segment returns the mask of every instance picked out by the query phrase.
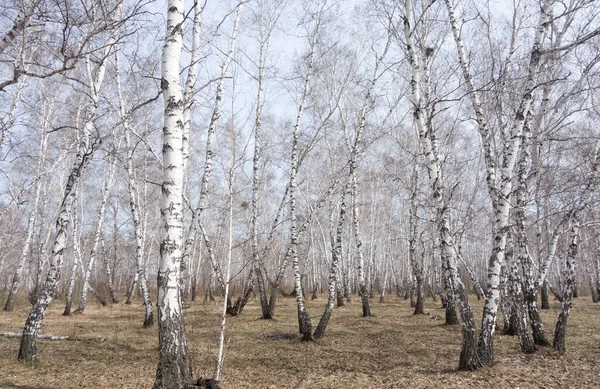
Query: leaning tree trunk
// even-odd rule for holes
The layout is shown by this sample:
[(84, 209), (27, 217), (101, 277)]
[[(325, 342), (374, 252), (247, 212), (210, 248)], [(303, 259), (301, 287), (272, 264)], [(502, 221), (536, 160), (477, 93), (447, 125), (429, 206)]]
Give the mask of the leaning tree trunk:
[[(39, 297), (36, 300), (28, 316), (23, 330), (18, 357), (19, 361), (31, 362), (37, 359), (37, 338), (43, 318), (48, 306), (55, 296), (60, 278), (63, 262), (63, 254), (67, 244), (67, 232), (71, 221), (69, 215), (73, 210), (73, 204), (75, 200), (75, 189), (79, 182), (84, 167), (94, 151), (90, 144), (90, 137), (94, 123), (90, 120), (85, 123), (82, 135), (79, 142), (74, 162), (67, 181), (59, 214), (56, 223), (57, 230), (52, 249), (47, 276)], [(100, 86), (104, 75), (104, 68), (102, 64), (97, 71), (95, 86)]]
[[(43, 317), (48, 306), (55, 296), (60, 278), (63, 262), (63, 254), (67, 241), (67, 232), (70, 222), (69, 212), (73, 212), (73, 205), (75, 198), (75, 189), (79, 183), (82, 172), (87, 162), (91, 157), (94, 150), (91, 146), (91, 135), (99, 99), (98, 92), (104, 79), (106, 67), (106, 61), (101, 61), (96, 70), (96, 74), (92, 75), (91, 57), (87, 54), (86, 61), (88, 71), (87, 75), (92, 103), (89, 119), (84, 124), (82, 134), (79, 140), (76, 156), (67, 181), (56, 224), (57, 230), (52, 250), (47, 277), (40, 295), (34, 304), (28, 316), (23, 330), (18, 359), (22, 361), (30, 362), (35, 360), (37, 356), (37, 343), (36, 338), (42, 323)], [(114, 36), (110, 36), (104, 51), (104, 58), (106, 58), (114, 42)]]
[(179, 75), (183, 42), (184, 0), (168, 0), (167, 29), (162, 54), (162, 84), (164, 102), (163, 153), (163, 175), (161, 211), (163, 221), (157, 282), (158, 296), (157, 300), (159, 355), (154, 389), (180, 389), (191, 376), (190, 365), (179, 284), (180, 264), (182, 258), (183, 234), (183, 154), (182, 149), (183, 127), (183, 110), (184, 102)]
[(470, 72), (465, 49), (462, 40), (457, 20), (454, 14), (453, 0), (445, 0), (451, 27), (458, 52), (460, 65), (470, 94), (473, 107), (475, 111), (480, 133), (484, 144), (488, 187), (495, 213), (493, 250), (489, 260), (488, 269), (488, 280), (487, 291), (478, 344), (478, 362), (482, 365), (491, 366), (493, 362), (493, 335), (495, 331), (499, 297), (499, 277), (501, 268), (504, 261), (504, 253), (509, 223), (509, 214), (511, 206), (509, 199), (512, 190), (513, 172), (520, 145), (524, 122), (530, 111), (541, 62), (542, 48), (546, 33), (549, 27), (554, 0), (545, 0), (541, 8), (539, 21), (537, 25), (536, 33), (530, 53), (530, 59), (528, 70), (519, 105), (510, 133), (510, 139), (506, 139), (500, 169), (500, 182), (496, 185), (496, 165), (491, 156), (491, 135)]
[(436, 221), (440, 240), (442, 259), (446, 268), (447, 277), (450, 288), (449, 296), (457, 297), (462, 323), (462, 333), (463, 337), (462, 348), (459, 360), (459, 370), (475, 370), (479, 365), (474, 316), (468, 299), (468, 295), (458, 273), (457, 264), (457, 256), (450, 228), (448, 207), (446, 207), (444, 189), (439, 158), (432, 139), (433, 129), (427, 127), (423, 113), (423, 102), (421, 96), (421, 76), (420, 72), (421, 60), (415, 44), (414, 34), (417, 29), (413, 27), (414, 19), (412, 0), (406, 0), (405, 5), (404, 32), (407, 45), (408, 59), (412, 70), (411, 87), (412, 91), (413, 119), (418, 131), (421, 149), (427, 167), (434, 206), (436, 211)]
[(336, 235), (332, 249), (332, 259), (328, 279), (328, 300), (323, 314), (314, 332), (314, 336), (316, 339), (320, 339), (324, 337), (335, 304), (336, 294), (336, 282), (339, 290), (341, 285), (337, 282), (339, 273), (338, 268), (338, 263), (340, 262), (342, 254), (342, 239), (347, 206), (346, 203), (346, 195), (350, 192), (351, 184), (349, 180), (343, 189), (340, 205), (340, 212), (336, 231)]

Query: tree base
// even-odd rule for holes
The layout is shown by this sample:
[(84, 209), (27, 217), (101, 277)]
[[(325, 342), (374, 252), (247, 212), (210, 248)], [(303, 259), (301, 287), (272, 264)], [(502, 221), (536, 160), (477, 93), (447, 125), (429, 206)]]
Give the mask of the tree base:
[(221, 389), (219, 381), (214, 379), (209, 379), (199, 378), (195, 384), (191, 384), (185, 385), (183, 389)]

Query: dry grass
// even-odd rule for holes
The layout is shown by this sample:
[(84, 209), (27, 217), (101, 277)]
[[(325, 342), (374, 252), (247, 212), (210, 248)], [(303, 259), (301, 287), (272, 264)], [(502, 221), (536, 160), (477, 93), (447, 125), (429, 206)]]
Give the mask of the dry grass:
[[(532, 388), (600, 388), (600, 378), (595, 367), (600, 356), (600, 305), (594, 305), (586, 298), (576, 299), (567, 331), (567, 356), (557, 358), (549, 348), (532, 355), (520, 355), (517, 338), (497, 335), (495, 339), (496, 367), (472, 372), (455, 372), (460, 348), (460, 328), (443, 326), (443, 320), (432, 320), (433, 315), (444, 315), (438, 304), (427, 300), (426, 309), (432, 316), (413, 316), (406, 300), (393, 300), (385, 304), (373, 302), (372, 311), (375, 317), (361, 319), (358, 301), (334, 311), (326, 338), (318, 342), (304, 343), (298, 339), (295, 303), (293, 299), (280, 299), (275, 321), (259, 321), (259, 306), (253, 300), (240, 317), (228, 319), (227, 345), (223, 383), (224, 388)], [(78, 340), (57, 341), (39, 340), (38, 363), (28, 364), (16, 362), (19, 340), (0, 337), (0, 388), (150, 388), (153, 382), (157, 358), (156, 328), (142, 329), (143, 307), (138, 304), (132, 306), (120, 305), (104, 308), (90, 304), (85, 314), (62, 317), (63, 304), (53, 304), (49, 310), (43, 324), (42, 333), (66, 335)], [(219, 318), (217, 305), (192, 304), (186, 311), (188, 339), (196, 376), (213, 376)], [(21, 304), (21, 309), (13, 313), (0, 312), (0, 332), (21, 331), (27, 314), (27, 306)], [(325, 304), (322, 297), (308, 304), (315, 326)], [(552, 334), (556, 309), (542, 313), (547, 333)], [(479, 313), (481, 304), (475, 301)]]

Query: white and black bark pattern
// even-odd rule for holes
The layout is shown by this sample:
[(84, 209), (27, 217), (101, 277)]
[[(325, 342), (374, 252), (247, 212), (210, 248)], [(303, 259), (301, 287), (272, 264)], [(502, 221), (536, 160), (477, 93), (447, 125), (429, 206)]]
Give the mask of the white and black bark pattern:
[(492, 153), (491, 132), (490, 128), (484, 113), (478, 89), (476, 88), (471, 74), (470, 67), (466, 52), (461, 36), (461, 27), (455, 15), (454, 10), (454, 0), (444, 0), (448, 12), (450, 25), (457, 48), (460, 65), (470, 99), (474, 110), (479, 131), (482, 140), (486, 170), (486, 181), (493, 203), (495, 203), (497, 198), (496, 187), (496, 164)]
[(544, 326), (537, 307), (537, 292), (533, 272), (533, 261), (529, 252), (529, 247), (527, 233), (525, 226), (525, 207), (527, 206), (529, 190), (528, 189), (528, 163), (531, 159), (531, 132), (527, 123), (523, 130), (523, 144), (517, 170), (518, 186), (515, 194), (516, 202), (516, 206), (514, 210), (514, 216), (517, 234), (518, 258), (523, 274), (523, 297), (529, 317), (533, 334), (533, 340), (535, 345), (542, 346), (550, 346), (544, 332)]
[[(363, 132), (366, 125), (367, 116), (372, 93), (378, 78), (379, 67), (389, 48), (391, 35), (391, 30), (389, 30), (389, 35), (384, 49), (381, 55), (376, 58), (373, 75), (366, 93), (360, 113), (358, 117), (358, 122), (350, 152), (350, 157), (348, 163), (349, 168), (348, 181), (344, 189), (341, 200), (340, 211), (336, 233), (335, 242), (332, 248), (332, 262), (328, 279), (328, 303), (315, 332), (315, 338), (322, 338), (328, 325), (329, 320), (332, 311), (335, 298), (337, 269), (338, 261), (341, 260), (342, 250), (342, 238), (346, 211), (346, 195), (353, 195), (353, 177), (357, 168), (359, 155)], [(361, 292), (366, 292), (367, 305), (369, 294), (365, 287)]]
[(39, 203), (41, 191), (43, 184), (41, 174), (43, 166), (47, 143), (48, 135), (44, 130), (41, 137), (39, 162), (38, 165), (38, 176), (35, 183), (35, 193), (33, 207), (29, 216), (27, 226), (27, 235), (24, 241), (19, 262), (17, 267), (14, 272), (8, 297), (5, 305), (4, 310), (9, 312), (13, 311), (21, 281), (22, 274), (25, 263), (27, 259), (34, 231), (36, 221), (39, 210)]
[[(349, 179), (343, 190), (340, 202), (340, 208), (335, 237), (332, 248), (332, 259), (328, 279), (328, 298), (325, 310), (314, 333), (315, 339), (320, 339), (324, 337), (335, 303), (336, 293), (336, 284), (338, 272), (338, 264), (341, 260), (342, 252), (342, 240), (347, 208), (346, 199), (351, 191), (351, 182)], [(337, 285), (339, 289), (341, 286)]]
[(571, 306), (571, 302), (576, 284), (576, 279), (575, 270), (580, 238), (579, 234), (581, 213), (590, 203), (594, 194), (597, 190), (597, 186), (600, 167), (600, 145), (596, 145), (596, 147), (591, 169), (586, 178), (586, 182), (580, 198), (571, 211), (563, 219), (568, 221), (570, 235), (564, 272), (564, 279), (562, 280), (560, 296), (561, 306), (561, 310), (555, 326), (553, 346), (557, 354), (562, 355), (565, 353), (565, 342), (567, 321), (570, 313)]
[(369, 300), (370, 293), (366, 283), (364, 256), (362, 246), (362, 241), (360, 235), (360, 229), (357, 205), (358, 187), (356, 174), (354, 171), (351, 177), (352, 213), (352, 229), (356, 246), (357, 262), (357, 270), (359, 293), (361, 295), (362, 315), (364, 317), (370, 317), (371, 315)]
[(85, 309), (87, 298), (87, 293), (90, 287), (89, 282), (95, 259), (102, 233), (104, 222), (104, 218), (106, 209), (106, 205), (108, 200), (116, 166), (116, 156), (118, 152), (118, 145), (109, 158), (110, 162), (108, 174), (108, 177), (104, 176), (104, 183), (102, 193), (103, 193), (97, 220), (96, 230), (87, 266), (85, 270), (81, 295), (79, 305), (77, 310), (79, 313), (83, 313)]
[(359, 291), (361, 297), (363, 317), (371, 316), (370, 310), (369, 299), (370, 292), (365, 279), (364, 258), (360, 236), (357, 206), (356, 201), (358, 194), (358, 187), (356, 174), (363, 135), (367, 124), (367, 119), (372, 101), (372, 95), (379, 76), (379, 68), (389, 49), (391, 40), (392, 32), (391, 27), (388, 31), (388, 35), (386, 43), (381, 54), (376, 57), (372, 77), (366, 92), (361, 109), (359, 112), (355, 133), (350, 152), (349, 169), (349, 179), (351, 184), (352, 208), (352, 225), (358, 258), (357, 271)]
[[(119, 300), (117, 296), (114, 284), (114, 276), (107, 251), (106, 250), (104, 237), (102, 237), (100, 242), (105, 270), (111, 300), (113, 304), (118, 304)], [(117, 253), (115, 250), (115, 258), (117, 257)], [(115, 222), (117, 222), (118, 218), (115, 218)]]
[[(64, 308), (63, 316), (69, 316), (71, 312), (73, 292), (77, 278), (77, 274), (82, 262), (82, 258), (80, 246), (80, 230), (78, 220), (77, 213), (74, 213), (76, 206), (74, 208), (69, 214), (71, 221), (71, 231), (73, 255), (73, 263), (71, 268), (71, 272), (67, 288), (65, 310)], [(78, 192), (79, 194), (79, 187), (75, 187), (75, 203), (79, 202)]]
[[(596, 284), (592, 287), (596, 288), (596, 293), (600, 301), (600, 255), (597, 255), (596, 258), (595, 264), (596, 280)], [(596, 242), (597, 248), (600, 248), (600, 233), (599, 231), (596, 235)]]
[[(67, 231), (71, 221), (69, 215), (73, 210), (76, 193), (75, 189), (79, 183), (81, 175), (87, 162), (92, 156), (94, 149), (91, 144), (91, 136), (94, 125), (95, 114), (98, 106), (99, 91), (104, 79), (106, 67), (106, 60), (102, 60), (92, 75), (90, 55), (86, 56), (88, 82), (90, 87), (91, 105), (91, 110), (89, 118), (83, 126), (82, 133), (79, 139), (76, 156), (68, 177), (58, 217), (56, 223), (56, 236), (53, 244), (47, 277), (40, 295), (32, 307), (25, 324), (18, 357), (20, 361), (32, 362), (37, 358), (37, 348), (36, 337), (41, 326), (44, 314), (48, 306), (55, 296), (60, 278), (63, 262), (63, 254), (67, 241)], [(114, 42), (114, 35), (111, 35), (105, 48), (103, 58), (107, 58)]]
[(528, 74), (521, 101), (514, 120), (510, 141), (505, 144), (502, 167), (500, 169), (500, 176), (499, 189), (495, 212), (494, 230), (495, 234), (492, 253), (488, 266), (488, 282), (486, 299), (478, 347), (480, 363), (490, 367), (493, 363), (493, 335), (495, 327), (499, 296), (498, 292), (499, 276), (500, 269), (503, 264), (507, 230), (509, 226), (509, 217), (511, 206), (509, 198), (512, 191), (513, 173), (517, 158), (526, 117), (529, 113), (533, 97), (533, 90), (536, 84), (539, 73), (541, 58), (541, 50), (550, 21), (553, 1), (547, 0), (541, 10), (536, 36), (531, 50)]
[[(266, 271), (259, 247), (258, 236), (259, 193), (260, 181), (260, 165), (262, 141), (262, 113), (264, 104), (265, 92), (265, 73), (267, 65), (270, 48), (272, 34), (281, 13), (281, 4), (276, 4), (274, 9), (270, 15), (262, 2), (261, 2), (259, 11), (260, 15), (259, 26), (259, 52), (257, 82), (257, 91), (255, 112), (253, 165), (251, 210), (252, 210), (250, 235), (252, 255), (252, 265), (254, 268), (254, 274), (261, 307), (262, 319), (271, 319), (272, 315), (266, 289), (266, 285), (265, 281)], [(302, 107), (299, 107), (297, 118), (301, 118)], [(296, 155), (296, 171), (299, 165), (298, 158)], [(304, 105), (304, 97), (299, 105)]]
[(553, 347), (558, 355), (565, 355), (566, 331), (567, 321), (569, 317), (574, 288), (576, 280), (575, 275), (576, 255), (577, 257), (579, 246), (579, 211), (574, 211), (570, 223), (570, 243), (567, 251), (566, 262), (566, 267), (564, 270), (564, 282), (562, 283), (561, 298), (561, 311), (558, 317), (555, 328), (554, 335)]
[(493, 247), (488, 266), (487, 291), (478, 346), (479, 363), (488, 366), (493, 365), (493, 334), (495, 329), (499, 300), (499, 292), (500, 270), (504, 262), (504, 252), (506, 245), (506, 236), (509, 224), (509, 217), (511, 205), (509, 199), (512, 189), (513, 173), (519, 150), (524, 123), (530, 109), (533, 98), (533, 90), (536, 86), (540, 68), (542, 52), (542, 46), (551, 20), (551, 16), (554, 0), (545, 0), (542, 5), (531, 52), (527, 75), (519, 105), (510, 133), (510, 138), (505, 144), (502, 156), (502, 164), (499, 170), (500, 174), (500, 181), (495, 183), (495, 167), (488, 150), (491, 150), (489, 127), (485, 120), (479, 99), (474, 87), (460, 33), (458, 23), (454, 15), (454, 6), (452, 0), (445, 0), (458, 53), (459, 60), (475, 112), (484, 147), (484, 151), (488, 173), (487, 179), (495, 214)]
[(417, 249), (418, 221), (417, 217), (418, 207), (417, 199), (418, 193), (418, 164), (415, 164), (411, 181), (410, 211), (409, 218), (409, 234), (408, 238), (409, 242), (409, 261), (411, 265), (412, 274), (416, 282), (417, 301), (415, 305), (414, 315), (424, 314), (423, 305), (423, 294), (422, 290), (423, 282), (423, 264), (417, 257)]
[[(261, 126), (262, 98), (264, 83), (264, 74), (270, 39), (270, 32), (274, 26), (270, 27), (265, 42), (261, 43), (260, 49), (258, 103), (256, 109), (255, 136), (255, 146), (253, 162), (253, 191), (252, 242), (255, 268), (263, 319), (269, 319), (273, 317), (276, 299), (280, 282), (291, 257), (293, 263), (296, 298), (302, 299), (301, 289), (296, 289), (300, 282), (296, 283), (297, 251), (297, 244), (300, 234), (304, 232), (311, 220), (307, 220), (299, 229), (297, 225), (296, 206), (295, 192), (296, 188), (296, 178), (300, 162), (298, 147), (298, 139), (305, 103), (310, 91), (315, 59), (316, 45), (319, 33), (323, 3), (319, 3), (317, 13), (315, 17), (315, 25), (310, 40), (310, 52), (307, 58), (307, 68), (304, 78), (302, 94), (298, 105), (296, 119), (292, 134), (292, 142), (290, 180), (287, 188), (290, 198), (290, 213), (293, 209), (290, 247), (286, 254), (273, 284), (270, 299), (267, 301), (266, 290), (262, 273), (263, 267), (258, 246), (258, 232), (256, 228), (257, 217), (254, 213), (258, 206), (255, 189), (255, 184), (258, 191), (258, 161), (260, 149), (259, 132)], [(312, 336), (312, 327), (309, 316), (302, 301), (298, 301), (298, 309), (300, 330), (305, 340), (310, 340)], [(273, 236), (274, 229), (270, 230), (269, 238)], [(279, 215), (278, 211), (276, 221)]]
[(415, 29), (412, 25), (414, 18), (412, 0), (407, 0), (405, 4), (404, 31), (407, 43), (407, 49), (412, 71), (411, 83), (413, 112), (413, 119), (418, 130), (422, 154), (424, 155), (432, 194), (432, 198), (436, 211), (436, 220), (440, 241), (442, 257), (448, 276), (452, 296), (457, 297), (462, 324), (463, 343), (459, 363), (459, 370), (475, 370), (479, 364), (476, 348), (476, 332), (474, 318), (471, 306), (468, 300), (468, 295), (458, 273), (457, 264), (457, 255), (450, 227), (448, 211), (445, 201), (443, 182), (439, 160), (432, 147), (431, 135), (433, 129), (427, 128), (423, 114), (423, 106), (421, 96), (420, 63), (421, 61), (415, 46), (413, 34)]
[[(189, 156), (189, 136), (191, 125), (191, 108), (195, 94), (195, 88), (198, 76), (198, 71), (201, 60), (201, 20), (203, 8), (201, 6), (199, 0), (194, 0), (193, 5), (194, 15), (193, 19), (192, 40), (192, 45), (190, 63), (184, 89), (184, 126), (182, 140), (182, 157), (183, 163), (182, 167), (184, 172), (184, 185), (186, 185), (185, 175), (187, 175), (187, 167)], [(184, 265), (184, 260), (181, 264)]]
[[(0, 54), (4, 52), (7, 47), (14, 44), (18, 36), (22, 34), (23, 31), (27, 26), (29, 20), (33, 15), (37, 6), (42, 0), (24, 0), (21, 8), (15, 19), (14, 23), (12, 27), (0, 40)], [(0, 147), (1, 150), (1, 144)]]
[[(518, 335), (522, 353), (534, 353), (536, 350), (533, 340), (529, 335), (527, 321), (527, 308), (524, 301), (519, 272), (519, 267), (521, 253), (519, 252), (516, 257), (510, 252), (510, 261), (507, 251), (507, 258), (506, 271), (508, 275), (506, 282), (508, 292), (506, 297), (510, 302), (510, 309), (504, 314), (510, 316), (509, 320), (510, 328), (514, 332), (510, 335)], [(520, 241), (516, 245), (518, 250), (522, 249)]]
[[(218, 351), (216, 364), (215, 379), (218, 383), (220, 379), (223, 367), (224, 358), (225, 336), (225, 329), (227, 316), (229, 293), (231, 265), (233, 250), (233, 236), (234, 232), (233, 221), (235, 170), (236, 157), (235, 132), (232, 127), (233, 149), (227, 182), (229, 195), (228, 204), (228, 234), (227, 251), (226, 274), (226, 280), (223, 307), (221, 313), (221, 323), (219, 332)], [(239, 7), (238, 9), (238, 18), (239, 16)]]
[(205, 229), (203, 223), (199, 222), (198, 223), (200, 230), (209, 258), (211, 264), (212, 270), (217, 279), (217, 282), (220, 294), (224, 297), (225, 295), (225, 283), (219, 262), (216, 258), (208, 232)]
[[(291, 247), (289, 247), (278, 269), (275, 279), (271, 285), (271, 295), (269, 299), (269, 308), (271, 317), (275, 316), (274, 315), (276, 302), (279, 291), (279, 287), (291, 258)], [(298, 239), (300, 239), (309, 226), (318, 210), (322, 207), (326, 200), (332, 195), (340, 180), (340, 175), (337, 175), (336, 178), (322, 197), (317, 202), (302, 225), (298, 229)], [(274, 230), (272, 232), (274, 236)]]
[(161, 210), (162, 222), (162, 234), (157, 282), (158, 296), (157, 300), (158, 322), (159, 358), (154, 389), (180, 389), (191, 376), (190, 367), (179, 284), (179, 275), (183, 244), (183, 159), (182, 144), (184, 120), (183, 113), (184, 103), (179, 72), (183, 41), (184, 0), (169, 0), (167, 11), (167, 26), (161, 61), (161, 85), (164, 99), (163, 156), (163, 173)]
[(87, 162), (93, 153), (93, 149), (90, 144), (90, 136), (93, 125), (92, 121), (88, 121), (83, 128), (83, 133), (78, 144), (77, 151), (65, 188), (59, 214), (56, 223), (56, 235), (54, 241), (46, 279), (39, 296), (32, 307), (25, 324), (21, 340), (18, 359), (25, 362), (31, 362), (37, 360), (37, 343), (36, 339), (39, 332), (46, 309), (55, 296), (60, 278), (63, 262), (63, 254), (67, 244), (67, 232), (71, 221), (69, 215), (72, 211), (75, 198), (75, 188), (78, 184), (83, 170)]
[[(290, 219), (291, 239), (290, 248), (292, 259), (292, 264), (298, 314), (299, 330), (303, 337), (302, 341), (308, 341), (312, 340), (312, 325), (309, 313), (304, 304), (303, 297), (303, 292), (299, 267), (297, 250), (298, 242), (297, 214), (296, 209), (296, 181), (298, 158), (298, 139), (299, 119), (294, 127), (293, 134), (291, 158), (290, 181)], [(302, 105), (298, 111), (298, 117), (300, 117), (302, 110)]]

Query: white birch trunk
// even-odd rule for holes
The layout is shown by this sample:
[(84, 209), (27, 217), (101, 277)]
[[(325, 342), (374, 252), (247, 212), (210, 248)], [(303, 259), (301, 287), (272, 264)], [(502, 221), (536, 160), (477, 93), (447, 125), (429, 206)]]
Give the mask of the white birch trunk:
[[(182, 261), (182, 271), (186, 271), (186, 265), (189, 261), (191, 251), (197, 235), (197, 230), (200, 229), (207, 248), (213, 269), (216, 272), (220, 290), (223, 295), (225, 288), (222, 273), (219, 265), (212, 251), (212, 246), (208, 235), (201, 224), (202, 214), (206, 207), (206, 203), (208, 199), (209, 185), (210, 178), (212, 174), (212, 168), (214, 152), (213, 149), (213, 140), (218, 122), (220, 117), (223, 90), (229, 67), (235, 53), (237, 37), (239, 26), (241, 7), (245, 1), (241, 1), (237, 7), (232, 36), (227, 54), (221, 65), (221, 70), (215, 94), (215, 100), (207, 133), (205, 153), (205, 161), (203, 175), (201, 180), (200, 195), (197, 206), (193, 212), (189, 230), (185, 242)], [(191, 83), (195, 83), (195, 80), (188, 77), (186, 85), (186, 95), (188, 99), (192, 98), (192, 92), (189, 88)], [(184, 116), (190, 114), (189, 113), (184, 112)], [(187, 159), (187, 154), (183, 156)], [(184, 159), (185, 165), (188, 163)], [(187, 104), (191, 104), (190, 100)]]
[[(96, 229), (88, 263), (84, 275), (82, 290), (79, 305), (77, 310), (80, 314), (84, 312), (87, 300), (87, 293), (90, 287), (89, 282), (100, 240), (102, 236), (106, 206), (110, 192), (116, 166), (117, 154), (119, 150), (119, 146), (114, 149), (109, 159), (109, 166), (108, 177), (104, 176), (104, 183), (102, 191), (102, 198), (98, 215)], [(114, 132), (112, 136), (116, 136)]]
[[(113, 280), (114, 276), (112, 270), (108, 254), (107, 254), (105, 246), (105, 240), (103, 236), (100, 243), (103, 257), (103, 261), (105, 266), (105, 273), (106, 273), (110, 296), (113, 304), (118, 304), (119, 302), (117, 297)], [(115, 259), (117, 256), (117, 252), (115, 252)]]
[[(21, 8), (19, 11), (12, 27), (0, 40), (0, 54), (4, 52), (6, 48), (15, 43), (14, 42), (26, 27), (29, 20), (32, 16), (37, 6), (42, 0), (24, 0)], [(1, 143), (0, 148), (1, 150)]]
[(356, 252), (358, 264), (357, 265), (357, 272), (359, 288), (359, 292), (361, 296), (362, 308), (362, 317), (371, 317), (369, 299), (369, 291), (367, 287), (365, 276), (365, 269), (364, 256), (362, 246), (362, 241), (360, 235), (360, 226), (357, 206), (358, 188), (356, 175), (356, 171), (352, 171), (351, 180), (352, 210), (352, 229), (356, 246)]
[[(232, 139), (233, 149), (230, 166), (229, 165), (228, 184), (229, 195), (228, 208), (228, 231), (227, 254), (227, 260), (225, 269), (226, 275), (226, 279), (223, 305), (221, 313), (221, 323), (219, 332), (218, 351), (215, 376), (216, 382), (220, 381), (223, 367), (225, 338), (225, 330), (227, 314), (229, 293), (231, 264), (233, 252), (233, 214), (234, 192), (235, 175), (236, 151), (236, 138), (234, 128), (232, 124)], [(239, 7), (236, 19), (236, 22), (239, 18)]]
[(259, 55), (258, 68), (256, 105), (255, 110), (254, 135), (254, 145), (252, 165), (252, 187), (250, 231), (250, 235), (252, 258), (252, 264), (256, 281), (263, 319), (271, 319), (264, 278), (262, 258), (260, 257), (258, 237), (258, 228), (260, 177), (260, 166), (262, 139), (262, 112), (264, 104), (265, 74), (268, 59), (271, 35), (276, 19), (269, 25), (265, 25), (265, 10), (261, 1), (260, 18)]
[[(106, 59), (98, 65), (94, 76), (91, 71), (91, 62), (89, 54), (86, 58), (88, 81), (90, 88), (90, 95), (92, 104), (89, 118), (84, 125), (78, 145), (74, 162), (67, 181), (58, 218), (56, 223), (57, 231), (53, 246), (47, 277), (40, 295), (31, 309), (25, 324), (21, 341), (18, 359), (27, 362), (34, 361), (37, 356), (37, 348), (36, 337), (41, 326), (44, 314), (48, 306), (55, 296), (60, 278), (63, 262), (63, 254), (67, 241), (67, 230), (71, 221), (69, 213), (73, 211), (73, 204), (75, 200), (75, 189), (79, 183), (82, 171), (95, 150), (91, 147), (91, 136), (94, 125), (94, 121), (99, 99), (99, 91), (104, 79), (106, 67)], [(114, 36), (111, 35), (105, 48), (103, 58), (107, 58), (114, 42)]]
[(183, 158), (182, 145), (184, 121), (183, 113), (184, 103), (179, 72), (183, 42), (184, 0), (169, 0), (167, 11), (167, 26), (161, 61), (161, 84), (164, 102), (163, 155), (163, 175), (161, 208), (162, 222), (162, 237), (160, 245), (160, 257), (157, 282), (158, 294), (157, 302), (158, 322), (159, 358), (154, 389), (180, 388), (191, 377), (179, 284), (180, 264), (182, 256), (183, 240)]
[[(81, 236), (80, 235), (80, 230), (78, 220), (79, 219), (74, 206), (72, 211), (69, 214), (70, 219), (72, 220), (71, 231), (73, 254), (73, 263), (67, 289), (65, 309), (62, 316), (69, 316), (71, 312), (73, 292), (77, 278), (77, 274), (82, 262), (80, 243)], [(79, 198), (79, 185), (75, 189), (75, 204), (80, 201)]]
[[(203, 9), (200, 4), (199, 0), (194, 0), (193, 4), (194, 14), (193, 20), (192, 41), (191, 58), (183, 93), (184, 103), (183, 116), (184, 120), (183, 124), (182, 147), (182, 168), (184, 176), (183, 180), (184, 184), (183, 193), (186, 193), (188, 179), (189, 141), (189, 137), (191, 125), (191, 109), (195, 94), (195, 89), (201, 57), (201, 18)], [(186, 244), (180, 266), (180, 286), (183, 292), (183, 296), (186, 296), (185, 289), (186, 282), (189, 278), (188, 271), (188, 262), (191, 258), (187, 251), (187, 244)], [(193, 234), (195, 239), (196, 230), (193, 228)]]
[(33, 207), (28, 219), (27, 230), (27, 235), (24, 242), (19, 262), (17, 267), (14, 272), (10, 290), (4, 309), (4, 310), (9, 312), (13, 311), (21, 281), (23, 269), (28, 256), (30, 246), (39, 209), (39, 203), (41, 191), (43, 185), (41, 172), (43, 167), (47, 143), (48, 135), (43, 129), (40, 145), (40, 152), (38, 166), (38, 177), (36, 178), (35, 189), (35, 193)]
[(512, 181), (525, 119), (529, 113), (533, 97), (533, 90), (537, 83), (541, 62), (542, 48), (550, 22), (554, 0), (545, 0), (540, 11), (540, 15), (532, 48), (530, 52), (530, 60), (523, 92), (510, 134), (510, 138), (505, 144), (502, 156), (502, 164), (499, 170), (500, 174), (500, 182), (496, 183), (495, 173), (496, 168), (491, 156), (491, 141), (489, 126), (484, 118), (481, 104), (473, 83), (457, 20), (454, 15), (454, 7), (453, 0), (445, 0), (462, 71), (476, 116), (483, 144), (487, 170), (487, 182), (495, 214), (494, 228), (495, 234), (492, 253), (489, 260), (488, 268), (487, 291), (478, 346), (478, 356), (480, 364), (488, 366), (493, 365), (493, 336), (495, 329), (499, 300), (500, 271), (504, 261), (504, 253), (509, 222), (510, 205), (509, 198), (512, 191)]
[(463, 340), (462, 349), (459, 361), (459, 370), (475, 370), (478, 366), (478, 359), (476, 349), (476, 335), (475, 324), (471, 306), (468, 300), (468, 295), (458, 273), (457, 264), (457, 255), (452, 234), (450, 232), (450, 226), (439, 159), (432, 146), (432, 135), (433, 129), (426, 126), (423, 114), (423, 104), (421, 100), (421, 93), (420, 66), (421, 60), (416, 49), (413, 36), (415, 29), (412, 25), (415, 21), (412, 0), (407, 0), (405, 4), (404, 33), (407, 43), (407, 49), (412, 71), (411, 86), (412, 92), (413, 118), (418, 131), (420, 141), (421, 151), (424, 156), (430, 185), (432, 192), (432, 198), (436, 211), (436, 220), (440, 241), (442, 257), (450, 287), (451, 295), (458, 299), (459, 309), (462, 321), (462, 330)]

